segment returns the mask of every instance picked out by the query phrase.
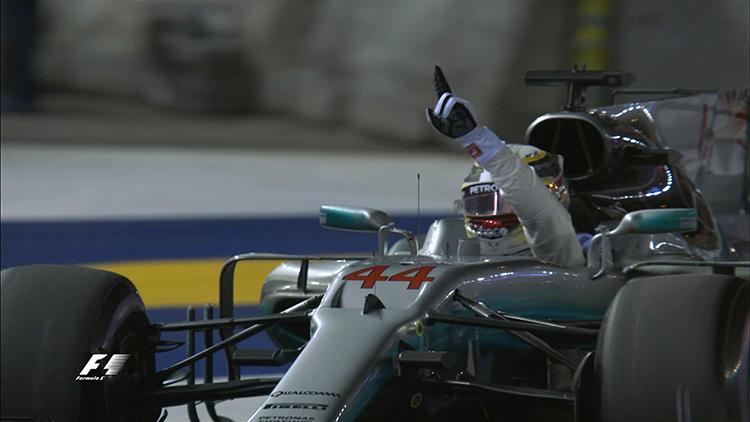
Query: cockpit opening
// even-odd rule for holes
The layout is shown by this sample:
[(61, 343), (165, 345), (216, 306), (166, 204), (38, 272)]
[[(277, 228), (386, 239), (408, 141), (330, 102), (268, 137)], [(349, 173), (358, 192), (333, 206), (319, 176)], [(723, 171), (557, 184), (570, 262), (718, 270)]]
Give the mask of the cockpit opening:
[(574, 118), (556, 118), (552, 117), (534, 124), (526, 138), (529, 144), (553, 153), (560, 154), (564, 157), (564, 167), (565, 173), (570, 180), (577, 180), (585, 178), (597, 172), (602, 166), (605, 156), (605, 142), (599, 130), (592, 124), (584, 119)]

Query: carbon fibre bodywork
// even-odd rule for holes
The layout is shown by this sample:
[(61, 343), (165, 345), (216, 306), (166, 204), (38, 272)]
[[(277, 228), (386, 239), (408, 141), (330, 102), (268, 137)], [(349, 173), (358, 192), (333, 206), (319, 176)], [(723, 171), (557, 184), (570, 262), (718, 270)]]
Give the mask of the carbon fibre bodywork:
[[(296, 283), (300, 267), (298, 263), (286, 262), (269, 274), (264, 285), (261, 304), (266, 312), (272, 313), (315, 293), (326, 292), (310, 326), (276, 328), (268, 332), (279, 347), (285, 349), (306, 345), (305, 350), (292, 366), (275, 390), (283, 392), (318, 391), (333, 394), (294, 397), (297, 403), (324, 404), (325, 409), (280, 412), (274, 403), (284, 403), (272, 395), (251, 421), (282, 414), (313, 417), (317, 420), (353, 420), (373, 418), (373, 405), (398, 379), (399, 353), (405, 350), (438, 351), (452, 353), (460, 363), (457, 370), (478, 384), (544, 389), (554, 387), (570, 392), (573, 371), (545, 357), (512, 334), (495, 329), (427, 323), (430, 315), (446, 314), (465, 315), (470, 313), (452, 297), (455, 290), (497, 311), (531, 319), (594, 327), (601, 321), (614, 296), (629, 278), (617, 271), (593, 280), (594, 268), (561, 268), (542, 263), (529, 256), (484, 257), (461, 255), (448, 244), (461, 244), (455, 236), (465, 236), (462, 218), (435, 221), (418, 256), (392, 255), (365, 260), (310, 263), (310, 281), (308, 294), (301, 294)], [(621, 260), (622, 264), (665, 253), (671, 258), (694, 259), (689, 246), (677, 235), (662, 235), (657, 249), (652, 248), (655, 235), (631, 236), (624, 250), (634, 249), (639, 256)], [(595, 338), (552, 338), (577, 364), (586, 353), (596, 347)], [(429, 269), (418, 288), (411, 289), (408, 280), (393, 280), (395, 274), (417, 275), (421, 269)], [(384, 308), (365, 313), (368, 295), (376, 295)], [(671, 249), (665, 247), (670, 244), (682, 245)]]
[[(438, 313), (465, 313), (460, 305), (452, 300), (452, 292), (457, 289), (464, 295), (483, 302), (489, 307), (525, 317), (549, 320), (587, 322), (601, 320), (611, 300), (626, 279), (620, 275), (612, 275), (593, 281), (589, 269), (571, 270), (549, 266), (528, 258), (508, 257), (491, 259), (481, 258), (453, 258), (388, 256), (374, 260), (346, 263), (336, 275), (313, 319), (313, 334), (303, 353), (295, 362), (274, 391), (309, 391), (328, 392), (334, 395), (294, 397), (297, 402), (327, 405), (326, 410), (315, 410), (316, 420), (353, 420), (359, 417), (369, 398), (377, 393), (378, 385), (388, 383), (393, 371), (376, 376), (378, 366), (393, 367), (405, 342), (416, 350), (439, 350), (453, 353), (463, 362), (470, 356), (478, 362), (472, 372), (483, 382), (499, 383), (509, 376), (491, 369), (502, 348), (530, 351), (521, 341), (499, 330), (464, 327), (458, 328), (437, 324), (420, 331), (426, 315)], [(409, 289), (406, 282), (390, 281), (396, 273), (415, 272), (420, 268), (430, 268), (430, 281), (423, 282), (418, 289)], [(371, 289), (365, 280), (345, 280), (348, 274), (365, 273), (374, 266), (385, 267)], [(371, 293), (379, 298), (385, 308), (364, 314), (363, 309), (366, 299)], [(524, 384), (543, 388), (546, 383), (543, 376), (534, 379), (535, 374), (524, 374)], [(280, 413), (273, 406), (257, 412), (254, 421)], [(276, 335), (276, 340), (285, 348), (295, 344), (284, 344), (284, 337)], [(378, 378), (377, 382), (366, 381), (369, 376)], [(272, 394), (267, 404), (277, 403)]]
[(587, 112), (561, 112), (547, 114), (536, 119), (527, 129), (525, 140), (529, 144), (565, 156), (565, 169), (576, 206), (571, 211), (576, 227), (585, 231), (590, 231), (603, 222), (620, 218), (630, 211), (653, 208), (695, 208), (700, 212), (699, 229), (685, 238), (702, 249), (720, 250), (723, 246), (717, 225), (708, 205), (680, 164), (680, 155), (676, 150), (665, 149), (648, 109), (637, 104), (628, 105)]

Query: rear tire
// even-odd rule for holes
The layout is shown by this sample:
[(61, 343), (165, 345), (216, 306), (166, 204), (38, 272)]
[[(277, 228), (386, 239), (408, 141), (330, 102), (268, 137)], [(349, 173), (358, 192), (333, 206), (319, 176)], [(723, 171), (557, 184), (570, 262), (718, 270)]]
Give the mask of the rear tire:
[[(41, 421), (71, 422), (90, 421), (153, 421), (158, 417), (159, 409), (147, 409), (143, 407), (137, 380), (154, 372), (154, 344), (144, 306), (132, 283), (124, 277), (110, 272), (81, 267), (40, 265), (13, 268), (1, 272), (2, 372), (1, 414), (3, 418), (31, 417)], [(130, 355), (124, 367), (117, 376), (106, 377), (104, 381), (76, 381), (77, 377), (93, 353), (124, 353)]]
[(750, 301), (750, 283), (734, 277), (718, 275), (672, 275), (631, 280), (620, 290), (611, 305), (600, 333), (595, 365), (598, 417), (603, 422), (748, 421), (748, 387), (750, 324), (748, 309)]

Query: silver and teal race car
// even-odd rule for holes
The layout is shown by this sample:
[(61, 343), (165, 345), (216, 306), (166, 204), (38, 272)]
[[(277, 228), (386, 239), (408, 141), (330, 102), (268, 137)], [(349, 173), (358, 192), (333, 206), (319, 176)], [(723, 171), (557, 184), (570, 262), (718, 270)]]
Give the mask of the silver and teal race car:
[[(750, 286), (747, 263), (728, 242), (704, 197), (686, 175), (674, 151), (665, 148), (645, 105), (634, 103), (591, 110), (583, 109), (582, 95), (586, 86), (622, 86), (630, 77), (620, 72), (529, 72), (528, 84), (566, 84), (570, 94), (565, 110), (540, 117), (527, 130), (525, 142), (564, 156), (573, 202), (570, 211), (577, 229), (594, 233), (583, 268), (562, 268), (538, 261), (532, 256), (482, 256), (468, 241), (462, 217), (436, 220), (424, 235), (397, 228), (386, 213), (370, 208), (324, 205), (319, 218), (325, 228), (376, 233), (375, 253), (366, 255), (308, 256), (261, 253), (238, 254), (227, 261), (220, 273), (218, 315), (207, 307), (204, 319), (169, 323), (150, 322), (133, 284), (118, 274), (81, 267), (47, 266), (17, 267), (2, 271), (2, 419), (48, 421), (162, 421), (167, 407), (187, 404), (191, 420), (197, 420), (196, 406), (204, 406), (213, 421), (224, 421), (214, 408), (217, 401), (246, 397), (265, 397), (259, 408), (247, 410), (247, 420), (255, 422), (327, 421), (747, 421), (750, 374)], [(246, 260), (283, 260), (264, 280), (260, 316), (234, 316), (235, 266)], [(186, 358), (165, 367), (156, 368), (154, 354), (184, 345), (162, 339), (163, 332), (187, 331)], [(291, 364), (283, 376), (249, 377), (242, 374), (242, 366), (276, 367)], [(243, 348), (240, 342), (262, 331), (269, 334), (277, 348), (265, 350)], [(198, 381), (195, 368), (199, 360), (211, 369), (215, 358), (227, 364), (228, 380), (216, 380), (208, 369)], [(218, 343), (209, 334), (197, 349), (194, 332), (219, 333)], [(390, 236), (402, 238), (391, 245)]]

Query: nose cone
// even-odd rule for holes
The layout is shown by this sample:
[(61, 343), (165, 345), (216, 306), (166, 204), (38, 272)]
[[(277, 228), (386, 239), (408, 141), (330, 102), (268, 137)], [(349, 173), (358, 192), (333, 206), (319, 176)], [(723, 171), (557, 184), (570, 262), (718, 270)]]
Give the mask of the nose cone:
[(368, 375), (394, 343), (396, 330), (413, 319), (413, 315), (405, 310), (378, 309), (363, 315), (362, 309), (320, 308), (314, 314), (314, 323), (318, 328), (309, 343), (259, 410), (250, 418), (250, 422), (263, 422), (292, 420), (329, 422), (336, 420), (345, 410)]

